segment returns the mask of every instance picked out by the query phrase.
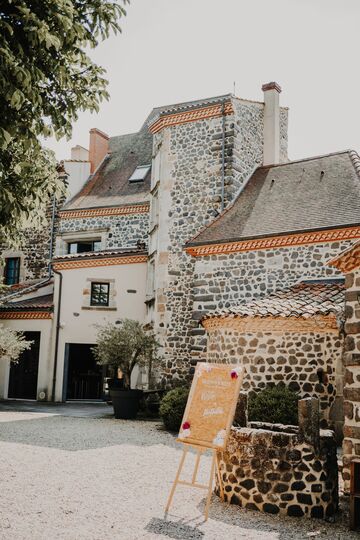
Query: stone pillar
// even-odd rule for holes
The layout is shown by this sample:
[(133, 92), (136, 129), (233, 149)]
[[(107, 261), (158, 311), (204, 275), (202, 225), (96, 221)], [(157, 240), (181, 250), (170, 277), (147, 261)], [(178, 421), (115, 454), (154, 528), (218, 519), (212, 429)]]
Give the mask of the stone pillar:
[(311, 397), (299, 400), (298, 405), (299, 432), (303, 439), (314, 447), (316, 453), (318, 453), (320, 449), (320, 422), (319, 401), (316, 397)]
[(345, 369), (344, 386), (344, 413), (345, 417), (344, 422), (343, 457), (343, 470), (344, 488), (345, 492), (349, 492), (350, 486), (350, 464), (353, 458), (360, 458), (360, 301), (360, 268), (346, 275), (345, 312), (346, 319), (345, 328), (346, 335), (345, 344), (344, 365)]

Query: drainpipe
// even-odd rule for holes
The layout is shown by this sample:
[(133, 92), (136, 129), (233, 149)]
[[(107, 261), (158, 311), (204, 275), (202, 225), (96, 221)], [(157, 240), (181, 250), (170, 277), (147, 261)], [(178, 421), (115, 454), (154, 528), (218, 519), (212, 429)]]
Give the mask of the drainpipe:
[(50, 240), (49, 255), (49, 259), (48, 272), (49, 278), (51, 278), (52, 272), (51, 262), (53, 254), (54, 236), (55, 221), (56, 203), (56, 198), (55, 194), (53, 195), (52, 210), (51, 227)]
[(221, 213), (224, 209), (225, 203), (224, 199), (225, 185), (225, 102), (223, 102), (222, 107), (222, 139), (221, 162)]
[(59, 335), (60, 327), (60, 316), (61, 306), (62, 286), (63, 274), (57, 271), (52, 267), (53, 272), (59, 276), (59, 282), (58, 303), (58, 307), (56, 323), (55, 345), (54, 358), (53, 376), (52, 385), (52, 392), (51, 401), (55, 402), (55, 396), (56, 382), (57, 374), (58, 352)]

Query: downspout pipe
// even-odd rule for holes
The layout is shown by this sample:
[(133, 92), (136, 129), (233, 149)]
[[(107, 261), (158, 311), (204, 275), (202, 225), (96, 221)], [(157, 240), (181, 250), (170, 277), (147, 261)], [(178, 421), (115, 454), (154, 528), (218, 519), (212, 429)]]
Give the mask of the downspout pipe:
[(53, 197), (52, 206), (51, 231), (50, 234), (49, 259), (48, 272), (49, 279), (51, 278), (52, 274), (52, 267), (51, 262), (53, 254), (54, 238), (55, 221), (56, 205), (56, 197), (54, 193)]
[(56, 321), (55, 345), (54, 356), (53, 374), (52, 385), (52, 390), (51, 401), (55, 403), (55, 397), (57, 374), (58, 355), (59, 341), (60, 322), (61, 304), (62, 294), (63, 274), (55, 269), (52, 265), (52, 270), (55, 274), (59, 276), (59, 282), (58, 303), (58, 307)]
[(225, 102), (223, 102), (222, 105), (222, 137), (221, 160), (221, 212), (223, 212), (225, 205), (224, 196), (225, 198), (225, 127), (226, 129), (225, 122), (226, 118), (225, 117)]

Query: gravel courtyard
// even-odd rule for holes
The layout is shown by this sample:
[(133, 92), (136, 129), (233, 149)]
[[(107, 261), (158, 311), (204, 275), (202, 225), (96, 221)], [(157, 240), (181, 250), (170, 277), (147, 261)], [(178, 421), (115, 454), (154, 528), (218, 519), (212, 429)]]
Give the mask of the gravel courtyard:
[(166, 538), (179, 539), (237, 539), (242, 538), (263, 540), (321, 538), (349, 540), (359, 538), (358, 534), (348, 532), (346, 511), (341, 513), (334, 524), (316, 520), (276, 517), (245, 510), (222, 503), (214, 495), (211, 504), (209, 521), (203, 522), (204, 492), (179, 486), (169, 515), (164, 516), (164, 508), (182, 451), (173, 436), (163, 430), (157, 421), (124, 421), (112, 419), (110, 408), (104, 404), (90, 405), (36, 406), (2, 403), (0, 407), (0, 477), (1, 481), (0, 510), (0, 538), (8, 540), (32, 539), (41, 540), (65, 539), (69, 540), (144, 539)]

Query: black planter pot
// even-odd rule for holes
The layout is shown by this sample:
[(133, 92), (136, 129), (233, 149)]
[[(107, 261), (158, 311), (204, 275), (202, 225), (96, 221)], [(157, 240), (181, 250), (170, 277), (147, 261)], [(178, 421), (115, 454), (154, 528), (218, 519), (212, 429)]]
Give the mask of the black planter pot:
[(136, 418), (139, 408), (140, 401), (142, 397), (143, 391), (141, 390), (127, 390), (110, 387), (110, 395), (112, 402), (116, 419), (132, 419)]

